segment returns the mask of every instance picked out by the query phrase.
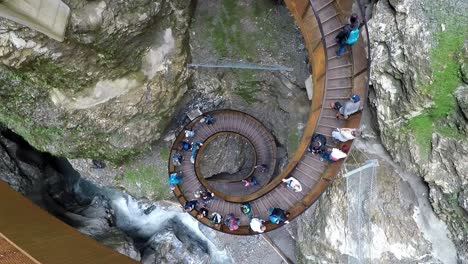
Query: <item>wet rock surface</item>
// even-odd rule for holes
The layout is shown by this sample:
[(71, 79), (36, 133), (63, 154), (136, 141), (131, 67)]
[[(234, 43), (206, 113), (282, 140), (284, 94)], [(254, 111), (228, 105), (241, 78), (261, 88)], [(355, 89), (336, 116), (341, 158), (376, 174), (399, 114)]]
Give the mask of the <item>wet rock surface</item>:
[[(466, 59), (466, 42), (447, 53), (447, 45), (441, 38), (450, 38), (461, 33), (468, 18), (458, 10), (466, 9), (466, 2), (445, 0), (437, 3), (430, 1), (408, 1), (404, 0), (394, 1), (380, 0), (373, 6), (372, 19), (369, 23), (371, 40), (372, 56), (377, 63), (372, 63), (371, 72), (372, 91), (370, 97), (370, 103), (375, 112), (382, 142), (394, 160), (406, 170), (423, 177), (430, 189), (429, 193), (431, 204), (439, 218), (446, 222), (452, 238), (459, 249), (459, 259), (463, 261), (467, 259), (467, 233), (468, 213), (463, 209), (464, 199), (458, 199), (466, 187), (468, 171), (466, 154), (468, 125), (465, 111), (466, 99), (463, 82)], [(428, 92), (428, 87), (435, 81), (445, 79), (432, 89), (436, 90), (445, 89), (446, 92)], [(433, 54), (444, 51), (446, 56), (442, 60)], [(443, 72), (453, 62), (454, 71)], [(442, 86), (450, 80), (452, 87)], [(443, 107), (445, 99), (451, 102)]]
[(65, 2), (71, 7), (71, 16), (64, 43), (58, 43), (37, 32), (4, 19), (0, 18), (0, 58), (2, 62), (0, 78), (2, 85), (0, 120), (40, 150), (63, 156), (102, 159), (120, 162), (140, 151), (149, 143), (160, 138), (161, 134), (166, 127), (179, 101), (187, 90), (187, 83), (190, 75), (185, 66), (187, 58), (187, 32), (192, 11), (191, 1), (158, 1), (136, 0), (130, 2), (69, 0)]
[(152, 237), (148, 247), (144, 251), (141, 263), (148, 264), (171, 263), (210, 263), (211, 261), (207, 248), (202, 245), (197, 245), (196, 241), (185, 241), (186, 243), (177, 235), (172, 230), (160, 233)]
[(255, 154), (253, 146), (251, 144), (246, 138), (239, 135), (229, 134), (221, 135), (203, 145), (202, 156), (196, 158), (201, 162), (200, 165), (203, 177), (211, 181), (239, 181), (247, 177), (254, 167)]

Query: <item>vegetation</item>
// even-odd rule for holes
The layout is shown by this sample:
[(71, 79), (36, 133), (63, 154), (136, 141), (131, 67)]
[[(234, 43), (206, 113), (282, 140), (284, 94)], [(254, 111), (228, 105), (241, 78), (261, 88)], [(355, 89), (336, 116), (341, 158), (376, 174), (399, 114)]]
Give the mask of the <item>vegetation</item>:
[(459, 32), (455, 29), (450, 29), (444, 32), (440, 32), (436, 37), (438, 44), (431, 52), (431, 59), (433, 74), (433, 81), (423, 89), (433, 98), (433, 105), (427, 109), (420, 115), (411, 119), (408, 124), (408, 128), (413, 132), (421, 152), (421, 157), (428, 157), (431, 144), (432, 134), (435, 130), (446, 136), (458, 138), (462, 137), (456, 128), (440, 125), (444, 119), (455, 111), (456, 103), (454, 95), (455, 90), (460, 81), (459, 74), (459, 65), (457, 61), (457, 54), (463, 44), (464, 39), (464, 35)]
[(214, 48), (221, 57), (227, 58), (247, 60), (258, 60), (258, 48), (267, 49), (273, 56), (279, 49), (276, 40), (280, 33), (276, 30), (270, 30), (272, 27), (266, 18), (273, 13), (273, 5), (271, 1), (265, 0), (254, 1), (253, 6), (245, 6), (236, 1), (228, 0), (222, 0), (220, 3), (220, 11), (212, 14), (202, 12), (199, 17), (204, 20), (199, 22), (208, 26), (205, 35), (211, 42)]
[(168, 148), (162, 147), (160, 150), (160, 154), (161, 160), (165, 161), (169, 160), (169, 158), (170, 152)]
[(151, 166), (146, 165), (125, 171), (121, 179), (118, 180), (117, 183), (123, 185), (125, 188), (138, 190), (142, 196), (157, 200), (167, 199), (169, 196), (169, 188), (166, 182), (166, 172), (157, 167)]
[(291, 155), (296, 151), (299, 144), (300, 138), (297, 129), (292, 128), (288, 135), (288, 152)]

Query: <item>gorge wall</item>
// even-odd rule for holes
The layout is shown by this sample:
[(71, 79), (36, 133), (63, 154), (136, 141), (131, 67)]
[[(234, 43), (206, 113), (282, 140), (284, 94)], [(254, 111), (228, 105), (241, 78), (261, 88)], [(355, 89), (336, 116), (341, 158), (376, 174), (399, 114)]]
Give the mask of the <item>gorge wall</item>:
[[(372, 59), (369, 102), (370, 108), (362, 123), (363, 139), (356, 144), (357, 150), (347, 162), (362, 162), (366, 159), (378, 159), (381, 165), (376, 171), (374, 191), (376, 196), (370, 208), (362, 208), (364, 217), (370, 219), (372, 244), (366, 245), (365, 261), (384, 263), (428, 262), (433, 263), (454, 263), (467, 261), (468, 221), (467, 201), (468, 166), (466, 62), (467, 58), (467, 16), (460, 10), (466, 10), (468, 3), (457, 1), (437, 1), (378, 0), (366, 2)], [(304, 233), (302, 241), (298, 239), (298, 247), (302, 254), (302, 263), (351, 261), (359, 257), (352, 250), (361, 242), (354, 240), (349, 244), (348, 208), (346, 201), (359, 198), (349, 196), (346, 192), (346, 179), (339, 178), (319, 201), (315, 212), (309, 211), (299, 221), (298, 234)], [(368, 242), (363, 238), (362, 244)]]
[(190, 76), (185, 67), (189, 53), (187, 32), (193, 10), (192, 1), (158, 1), (146, 0), (124, 1), (97, 1), (69, 0), (64, 2), (69, 5), (72, 11), (65, 42), (59, 43), (39, 33), (4, 19), (0, 19), (0, 59), (2, 63), (0, 74), (0, 120), (38, 149), (62, 156), (94, 158), (120, 162), (145, 148), (149, 142), (159, 139), (175, 111), (177, 104), (186, 91)]
[(371, 73), (372, 92), (370, 102), (375, 111), (382, 142), (394, 160), (400, 164), (404, 169), (423, 177), (429, 186), (429, 194), (432, 206), (437, 215), (447, 224), (454, 240), (458, 246), (461, 259), (467, 259), (468, 223), (467, 199), (466, 190), (468, 186), (468, 146), (467, 133), (468, 125), (466, 111), (467, 95), (466, 80), (461, 77), (466, 76), (467, 44), (466, 39), (468, 18), (463, 12), (468, 6), (467, 2), (449, 1), (441, 1), (437, 5), (430, 1), (381, 1), (374, 6), (372, 18), (369, 24), (373, 62)]

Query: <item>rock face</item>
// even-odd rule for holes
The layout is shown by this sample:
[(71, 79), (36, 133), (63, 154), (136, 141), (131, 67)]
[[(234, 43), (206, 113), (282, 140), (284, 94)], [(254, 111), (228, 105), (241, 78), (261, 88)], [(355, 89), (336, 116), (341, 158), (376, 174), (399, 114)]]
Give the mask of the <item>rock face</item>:
[[(315, 211), (310, 209), (298, 219), (297, 243), (301, 255), (298, 259), (303, 263), (327, 262), (332, 263), (360, 262), (365, 263), (456, 263), (457, 254), (455, 247), (448, 237), (447, 230), (431, 211), (426, 187), (417, 175), (408, 175), (395, 169), (392, 164), (380, 158), (379, 165), (375, 170), (375, 176), (372, 178), (372, 170), (357, 173), (347, 178), (338, 178), (321, 198)], [(360, 158), (359, 152), (354, 152), (352, 156)], [(376, 158), (376, 153), (367, 153)], [(369, 144), (366, 148), (371, 147), (378, 148)]]
[(2, 62), (0, 77), (0, 120), (40, 150), (63, 156), (105, 159), (117, 162), (144, 148), (146, 144), (159, 138), (175, 110), (176, 105), (187, 90), (187, 82), (190, 76), (185, 67), (187, 56), (187, 31), (190, 19), (191, 1), (152, 1), (148, 0), (118, 1), (96, 1), (70, 0), (65, 2), (71, 7), (71, 16), (65, 42), (59, 43), (50, 39), (39, 33), (0, 18), (0, 58)]
[(133, 241), (128, 235), (116, 228), (114, 221), (114, 212), (108, 199), (100, 195), (95, 195), (93, 199), (83, 200), (78, 197), (68, 183), (63, 174), (58, 171), (55, 162), (50, 155), (38, 152), (30, 146), (21, 138), (5, 128), (0, 128), (0, 179), (6, 182), (11, 186), (50, 213), (79, 231), (91, 237), (113, 249), (138, 261), (140, 260), (140, 253)]
[(255, 166), (254, 161), (255, 154), (252, 146), (247, 139), (238, 135), (220, 135), (208, 143), (205, 144), (201, 159), (201, 169), (203, 177), (213, 180), (225, 179), (228, 180), (242, 180), (242, 177), (248, 175), (244, 172), (250, 172), (253, 168)]
[(164, 232), (156, 235), (151, 239), (152, 241), (143, 253), (142, 263), (147, 264), (172, 263), (210, 263), (210, 257), (207, 251), (200, 245), (195, 244), (197, 243), (187, 245), (180, 240), (174, 232)]
[[(448, 89), (455, 90), (457, 82), (461, 84), (466, 72), (466, 44), (458, 57), (458, 50), (447, 51), (446, 47), (442, 46), (432, 36), (440, 35), (444, 38), (450, 38), (450, 32), (443, 36), (446, 25), (453, 33), (453, 28), (457, 28), (457, 22), (466, 25), (466, 19), (453, 22), (451, 17), (458, 17), (458, 10), (466, 10), (466, 3), (444, 0), (435, 5), (431, 1), (381, 0), (375, 4), (369, 24), (373, 62), (371, 69), (371, 81), (373, 86), (370, 102), (375, 111), (382, 142), (394, 160), (398, 162), (405, 169), (421, 176), (429, 184), (432, 206), (439, 217), (446, 222), (459, 250), (460, 260), (467, 260), (468, 215), (464, 205), (468, 202), (464, 194), (468, 181), (467, 129), (468, 125), (466, 115), (466, 88), (462, 86), (452, 95), (444, 86), (447, 82), (454, 86)], [(451, 75), (458, 79), (453, 72), (444, 72), (445, 67), (450, 67), (450, 61), (458, 58), (461, 80), (450, 81)], [(442, 62), (436, 61), (431, 49), (435, 49), (439, 52), (445, 52)], [(433, 81), (440, 85), (431, 89)], [(445, 18), (450, 25), (442, 24)], [(459, 30), (454, 34), (462, 34)], [(446, 64), (440, 67), (438, 63)], [(446, 105), (442, 100), (447, 100)]]

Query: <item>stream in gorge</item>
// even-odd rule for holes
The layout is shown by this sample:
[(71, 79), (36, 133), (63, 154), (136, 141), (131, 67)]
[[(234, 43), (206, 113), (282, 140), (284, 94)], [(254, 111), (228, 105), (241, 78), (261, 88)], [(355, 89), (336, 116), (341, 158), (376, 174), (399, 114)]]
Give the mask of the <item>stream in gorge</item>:
[(116, 189), (99, 187), (89, 181), (82, 179), (78, 172), (76, 172), (68, 161), (62, 158), (52, 158), (51, 160), (53, 165), (63, 176), (66, 183), (78, 200), (91, 202), (96, 196), (100, 196), (108, 200), (113, 211), (114, 221), (116, 227), (124, 232), (135, 241), (136, 248), (142, 252), (142, 256), (147, 247), (151, 247), (154, 243), (159, 244), (169, 239), (173, 235), (177, 241), (176, 245), (182, 248), (174, 250), (179, 250), (186, 260), (193, 258), (192, 261), (198, 262), (199, 259), (208, 258), (214, 263), (232, 263), (231, 259), (226, 252), (226, 250), (219, 250), (202, 232), (199, 227), (199, 223), (188, 214), (183, 211), (180, 206), (168, 201), (152, 202), (140, 201), (127, 194)]

